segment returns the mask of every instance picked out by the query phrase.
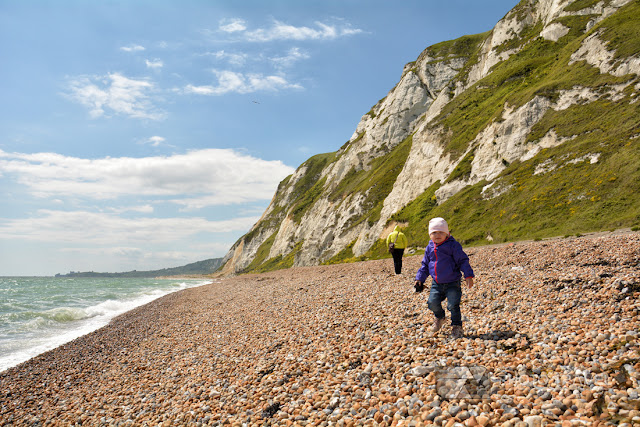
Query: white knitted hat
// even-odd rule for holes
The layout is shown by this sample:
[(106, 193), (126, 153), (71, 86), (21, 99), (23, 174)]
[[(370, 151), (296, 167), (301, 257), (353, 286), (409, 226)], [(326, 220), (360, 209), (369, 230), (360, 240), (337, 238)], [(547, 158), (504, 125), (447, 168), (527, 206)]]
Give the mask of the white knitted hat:
[(447, 222), (442, 218), (438, 217), (434, 218), (429, 221), (429, 234), (430, 234), (435, 231), (441, 231), (446, 233), (449, 234), (449, 230)]

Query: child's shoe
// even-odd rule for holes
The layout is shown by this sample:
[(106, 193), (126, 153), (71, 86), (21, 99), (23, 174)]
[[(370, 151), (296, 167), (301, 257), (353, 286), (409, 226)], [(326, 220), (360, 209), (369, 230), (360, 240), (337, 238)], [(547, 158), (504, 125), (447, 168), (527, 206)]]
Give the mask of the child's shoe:
[(455, 325), (453, 326), (452, 327), (452, 336), (455, 338), (462, 338), (464, 335), (463, 331), (463, 327), (460, 325)]
[(438, 332), (444, 324), (445, 323), (445, 319), (444, 317), (442, 318), (436, 318), (436, 319), (432, 328), (432, 332)]

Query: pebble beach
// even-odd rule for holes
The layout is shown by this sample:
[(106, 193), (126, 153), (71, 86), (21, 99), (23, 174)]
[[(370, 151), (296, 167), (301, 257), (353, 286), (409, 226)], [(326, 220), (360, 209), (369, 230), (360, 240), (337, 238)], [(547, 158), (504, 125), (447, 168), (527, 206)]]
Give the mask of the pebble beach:
[(412, 283), (423, 254), (404, 257), (403, 275), (394, 275), (392, 259), (326, 266), (306, 267), (219, 279), (210, 284), (173, 293), (115, 318), (109, 325), (0, 373), (0, 425), (61, 426), (73, 425), (146, 426), (208, 425), (357, 426), (571, 426), (640, 426), (640, 235), (630, 231), (471, 248), (465, 248), (476, 275), (474, 288), (463, 287), (464, 338), (452, 338), (449, 324), (435, 334), (431, 331), (433, 316), (427, 308), (428, 289), (415, 294)]

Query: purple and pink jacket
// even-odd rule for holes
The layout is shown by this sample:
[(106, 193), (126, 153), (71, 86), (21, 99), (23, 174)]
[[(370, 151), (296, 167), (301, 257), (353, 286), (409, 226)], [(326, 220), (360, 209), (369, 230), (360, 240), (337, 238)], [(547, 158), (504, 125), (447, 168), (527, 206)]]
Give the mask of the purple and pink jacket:
[(461, 279), (461, 270), (464, 274), (464, 277), (474, 277), (473, 271), (470, 265), (468, 256), (463, 250), (461, 245), (450, 235), (445, 241), (437, 245), (431, 240), (425, 249), (425, 254), (420, 268), (417, 273), (415, 280), (419, 282), (424, 283), (429, 274), (438, 284), (455, 282)]

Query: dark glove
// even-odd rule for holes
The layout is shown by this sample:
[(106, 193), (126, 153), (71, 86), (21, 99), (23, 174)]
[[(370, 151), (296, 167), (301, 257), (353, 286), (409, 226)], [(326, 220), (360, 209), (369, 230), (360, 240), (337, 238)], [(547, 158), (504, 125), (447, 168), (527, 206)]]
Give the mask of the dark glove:
[(417, 293), (419, 293), (423, 291), (424, 290), (424, 286), (422, 282), (416, 281), (414, 286), (416, 294)]

